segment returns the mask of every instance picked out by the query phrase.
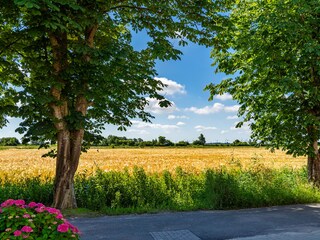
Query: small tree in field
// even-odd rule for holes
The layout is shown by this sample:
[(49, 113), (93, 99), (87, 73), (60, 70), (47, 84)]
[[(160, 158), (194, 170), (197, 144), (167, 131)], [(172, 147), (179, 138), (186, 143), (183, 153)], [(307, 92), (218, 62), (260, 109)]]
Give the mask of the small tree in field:
[(203, 134), (201, 133), (198, 138), (198, 141), (202, 144), (200, 145), (205, 145), (206, 141), (206, 140)]
[[(145, 121), (150, 121), (151, 115), (143, 110), (148, 103), (148, 97), (157, 99), (160, 106), (165, 107), (170, 104), (165, 98), (157, 93), (165, 86), (156, 79), (155, 60), (179, 59), (180, 52), (171, 44), (170, 39), (178, 39), (179, 45), (185, 45), (189, 41), (207, 45), (211, 44), (215, 28), (225, 18), (219, 14), (222, 10), (219, 1), (170, 0), (166, 1), (132, 0), (10, 0), (1, 2), (0, 7), (0, 127), (6, 124), (6, 116), (19, 117), (23, 119), (17, 132), (25, 135), (23, 139), (45, 143), (56, 139), (58, 149), (50, 154), (56, 157), (56, 170), (53, 206), (57, 208), (76, 208), (73, 180), (79, 163), (81, 149), (85, 148), (92, 137), (99, 134), (105, 123), (118, 125), (121, 130), (131, 125), (130, 119), (139, 118)], [(148, 33), (149, 39), (146, 48), (138, 51), (132, 47), (132, 32), (142, 32)]]
[(205, 145), (206, 141), (206, 140), (203, 134), (201, 133), (198, 138), (198, 139), (193, 142), (193, 145)]
[[(319, 186), (320, 182), (320, 159), (318, 142), (320, 135), (320, 32), (319, 24), (320, 18), (320, 2), (316, 0), (301, 0), (297, 1), (291, 0), (251, 1), (246, 0), (230, 2), (229, 17), (229, 23), (225, 25), (226, 29), (215, 36), (216, 45), (212, 52), (215, 62), (218, 66), (217, 71), (236, 76), (217, 84), (208, 86), (211, 91), (211, 96), (228, 92), (241, 104), (239, 114), (244, 116), (244, 121), (250, 122), (253, 140), (274, 148), (282, 148), (292, 155), (308, 155), (308, 169), (309, 179)], [(240, 122), (237, 126), (241, 126), (244, 122)]]

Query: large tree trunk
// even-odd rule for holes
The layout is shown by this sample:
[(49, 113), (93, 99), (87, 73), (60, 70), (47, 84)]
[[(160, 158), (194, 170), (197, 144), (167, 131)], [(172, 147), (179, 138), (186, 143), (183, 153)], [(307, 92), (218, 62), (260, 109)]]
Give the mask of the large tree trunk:
[[(67, 33), (63, 32), (59, 33), (50, 32), (49, 35), (51, 45), (54, 59), (53, 64), (54, 76), (56, 80), (56, 85), (52, 86), (51, 90), (51, 94), (54, 100), (50, 105), (54, 119), (54, 124), (57, 131), (57, 144), (56, 174), (55, 178), (54, 189), (53, 206), (60, 209), (73, 208), (77, 208), (74, 186), (74, 177), (78, 167), (84, 133), (84, 122), (78, 122), (79, 126), (71, 130), (66, 121), (71, 112), (78, 112), (85, 118), (89, 104), (85, 96), (88, 87), (87, 84), (87, 79), (79, 79), (82, 84), (82, 90), (74, 94), (76, 100), (71, 102), (62, 90), (62, 89), (68, 85), (68, 80), (64, 78), (63, 72), (68, 68), (68, 57), (67, 44), (68, 42)], [(90, 48), (94, 48), (94, 37), (97, 30), (97, 25), (87, 28), (85, 32), (86, 43)], [(91, 58), (89, 54), (84, 54), (83, 59), (86, 62), (90, 62)]]
[[(78, 167), (81, 151), (82, 142), (84, 137), (84, 129), (70, 130), (67, 128), (67, 124), (62, 120), (62, 124), (57, 123), (56, 126), (58, 130), (58, 143), (57, 150), (56, 171), (54, 195), (54, 199), (53, 206), (60, 209), (75, 208), (77, 207), (75, 194), (74, 187), (74, 177)], [(84, 96), (80, 95), (77, 99), (75, 105), (75, 111), (80, 112), (84, 116), (86, 115), (88, 104)]]
[(76, 172), (78, 167), (81, 150), (81, 142), (82, 144), (84, 130), (79, 130), (71, 132), (66, 130), (58, 133), (58, 147), (56, 165), (56, 174), (54, 188), (54, 197), (53, 206), (60, 209), (75, 208), (77, 207), (75, 194), (74, 187), (74, 176)]
[(308, 171), (308, 177), (309, 181), (314, 183), (316, 186), (320, 187), (320, 157), (318, 143), (315, 139), (312, 144), (312, 153), (309, 153), (308, 158), (308, 163), (307, 167)]

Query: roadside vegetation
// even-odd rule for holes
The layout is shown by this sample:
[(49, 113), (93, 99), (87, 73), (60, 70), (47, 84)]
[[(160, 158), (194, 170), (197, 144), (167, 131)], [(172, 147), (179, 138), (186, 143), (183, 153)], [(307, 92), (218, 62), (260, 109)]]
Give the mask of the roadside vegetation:
[[(148, 212), (197, 210), (210, 209), (233, 209), (304, 203), (320, 202), (320, 191), (308, 182), (306, 167), (302, 165), (303, 159), (295, 159), (286, 155), (282, 152), (272, 153), (262, 149), (252, 148), (237, 148), (193, 149), (120, 149), (102, 149), (99, 153), (94, 148), (88, 154), (83, 156), (82, 163), (88, 163), (88, 156), (97, 160), (97, 167), (91, 170), (82, 168), (75, 178), (75, 189), (78, 206), (81, 210), (86, 209), (105, 214), (141, 213)], [(54, 182), (53, 178), (54, 174), (39, 169), (32, 172), (18, 170), (17, 165), (32, 168), (32, 161), (24, 160), (14, 165), (10, 172), (2, 171), (0, 181), (0, 202), (9, 198), (16, 199), (23, 199), (28, 202), (35, 201), (50, 205), (53, 199), (52, 191)], [(134, 155), (132, 159), (128, 157), (127, 167), (122, 166), (122, 170), (105, 167), (99, 160), (98, 156), (103, 157), (111, 156), (115, 158), (121, 155), (121, 151), (127, 152), (128, 156)], [(164, 154), (174, 153), (176, 157), (171, 159), (171, 168), (165, 165), (152, 171), (149, 168), (157, 163), (154, 158), (158, 157), (158, 163), (162, 164)], [(30, 155), (31, 151), (41, 155), (38, 150), (32, 149), (23, 150), (19, 149), (15, 152), (10, 149), (11, 154), (20, 155), (21, 160), (28, 150), (30, 159), (35, 156)], [(208, 156), (208, 152), (214, 152), (224, 151), (226, 161), (214, 161), (214, 157), (218, 159), (224, 157), (220, 154)], [(283, 164), (277, 163), (273, 160), (274, 156), (279, 159), (286, 156), (291, 159), (283, 159)], [(133, 154), (140, 154), (140, 166), (134, 166), (138, 163), (132, 160), (138, 156)], [(45, 161), (55, 163), (47, 159), (39, 158), (40, 165), (45, 165)], [(182, 160), (185, 155), (180, 155), (184, 150), (191, 158)], [(2, 162), (8, 167), (16, 161)], [(150, 158), (143, 162), (142, 153)], [(300, 165), (294, 166), (294, 160), (300, 161)], [(4, 157), (7, 150), (3, 150), (0, 156)], [(117, 165), (121, 162), (115, 160), (113, 164)], [(263, 157), (263, 150), (269, 154)], [(274, 161), (272, 166), (265, 163)], [(193, 167), (198, 161), (198, 168)], [(212, 162), (205, 161), (205, 157)], [(177, 167), (178, 163), (182, 167)]]

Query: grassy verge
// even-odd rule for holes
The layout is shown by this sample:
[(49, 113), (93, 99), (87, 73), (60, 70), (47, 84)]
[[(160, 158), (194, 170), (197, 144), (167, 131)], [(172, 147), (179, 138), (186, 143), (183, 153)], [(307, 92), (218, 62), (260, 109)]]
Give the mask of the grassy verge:
[[(165, 171), (160, 174), (147, 174), (142, 168), (135, 168), (132, 173), (126, 170), (122, 172), (106, 172), (98, 170), (94, 175), (78, 174), (75, 180), (75, 188), (78, 206), (96, 212), (110, 214), (139, 213), (165, 211), (177, 211), (207, 209), (233, 209), (304, 203), (320, 202), (320, 191), (308, 183), (305, 169), (296, 170), (290, 169), (283, 169), (277, 170), (256, 166), (249, 169), (235, 168), (230, 170), (225, 168), (214, 170), (209, 169), (200, 174), (188, 173), (177, 167), (175, 174)], [(53, 179), (36, 177), (28, 179), (17, 179), (14, 183), (4, 178), (0, 181), (0, 201), (10, 198), (21, 198), (27, 201), (35, 201), (50, 205), (52, 198)], [(89, 214), (84, 210), (80, 209), (85, 214)], [(78, 214), (74, 212), (69, 214)]]

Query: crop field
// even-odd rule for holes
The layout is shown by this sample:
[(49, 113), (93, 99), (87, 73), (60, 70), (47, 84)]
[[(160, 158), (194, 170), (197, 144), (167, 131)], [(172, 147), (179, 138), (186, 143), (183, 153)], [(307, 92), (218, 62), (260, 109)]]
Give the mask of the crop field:
[[(245, 147), (215, 147), (211, 148), (169, 148), (113, 149), (104, 148), (100, 149), (91, 149), (86, 153), (82, 154), (78, 171), (90, 173), (99, 168), (105, 171), (122, 171), (126, 168), (132, 170), (134, 166), (142, 167), (147, 172), (160, 172), (167, 170), (174, 172), (177, 167), (180, 167), (187, 172), (198, 173), (210, 168), (215, 169), (223, 167), (231, 168), (241, 166), (245, 168), (257, 165), (262, 165), (269, 168), (279, 168), (286, 167), (298, 169), (306, 165), (306, 161), (305, 157), (299, 157), (295, 158), (279, 150), (273, 153), (263, 148)], [(55, 167), (55, 160), (51, 158), (44, 158), (40, 157), (48, 150), (26, 149), (19, 149), (14, 148), (0, 150), (0, 176), (13, 177), (53, 176)]]

